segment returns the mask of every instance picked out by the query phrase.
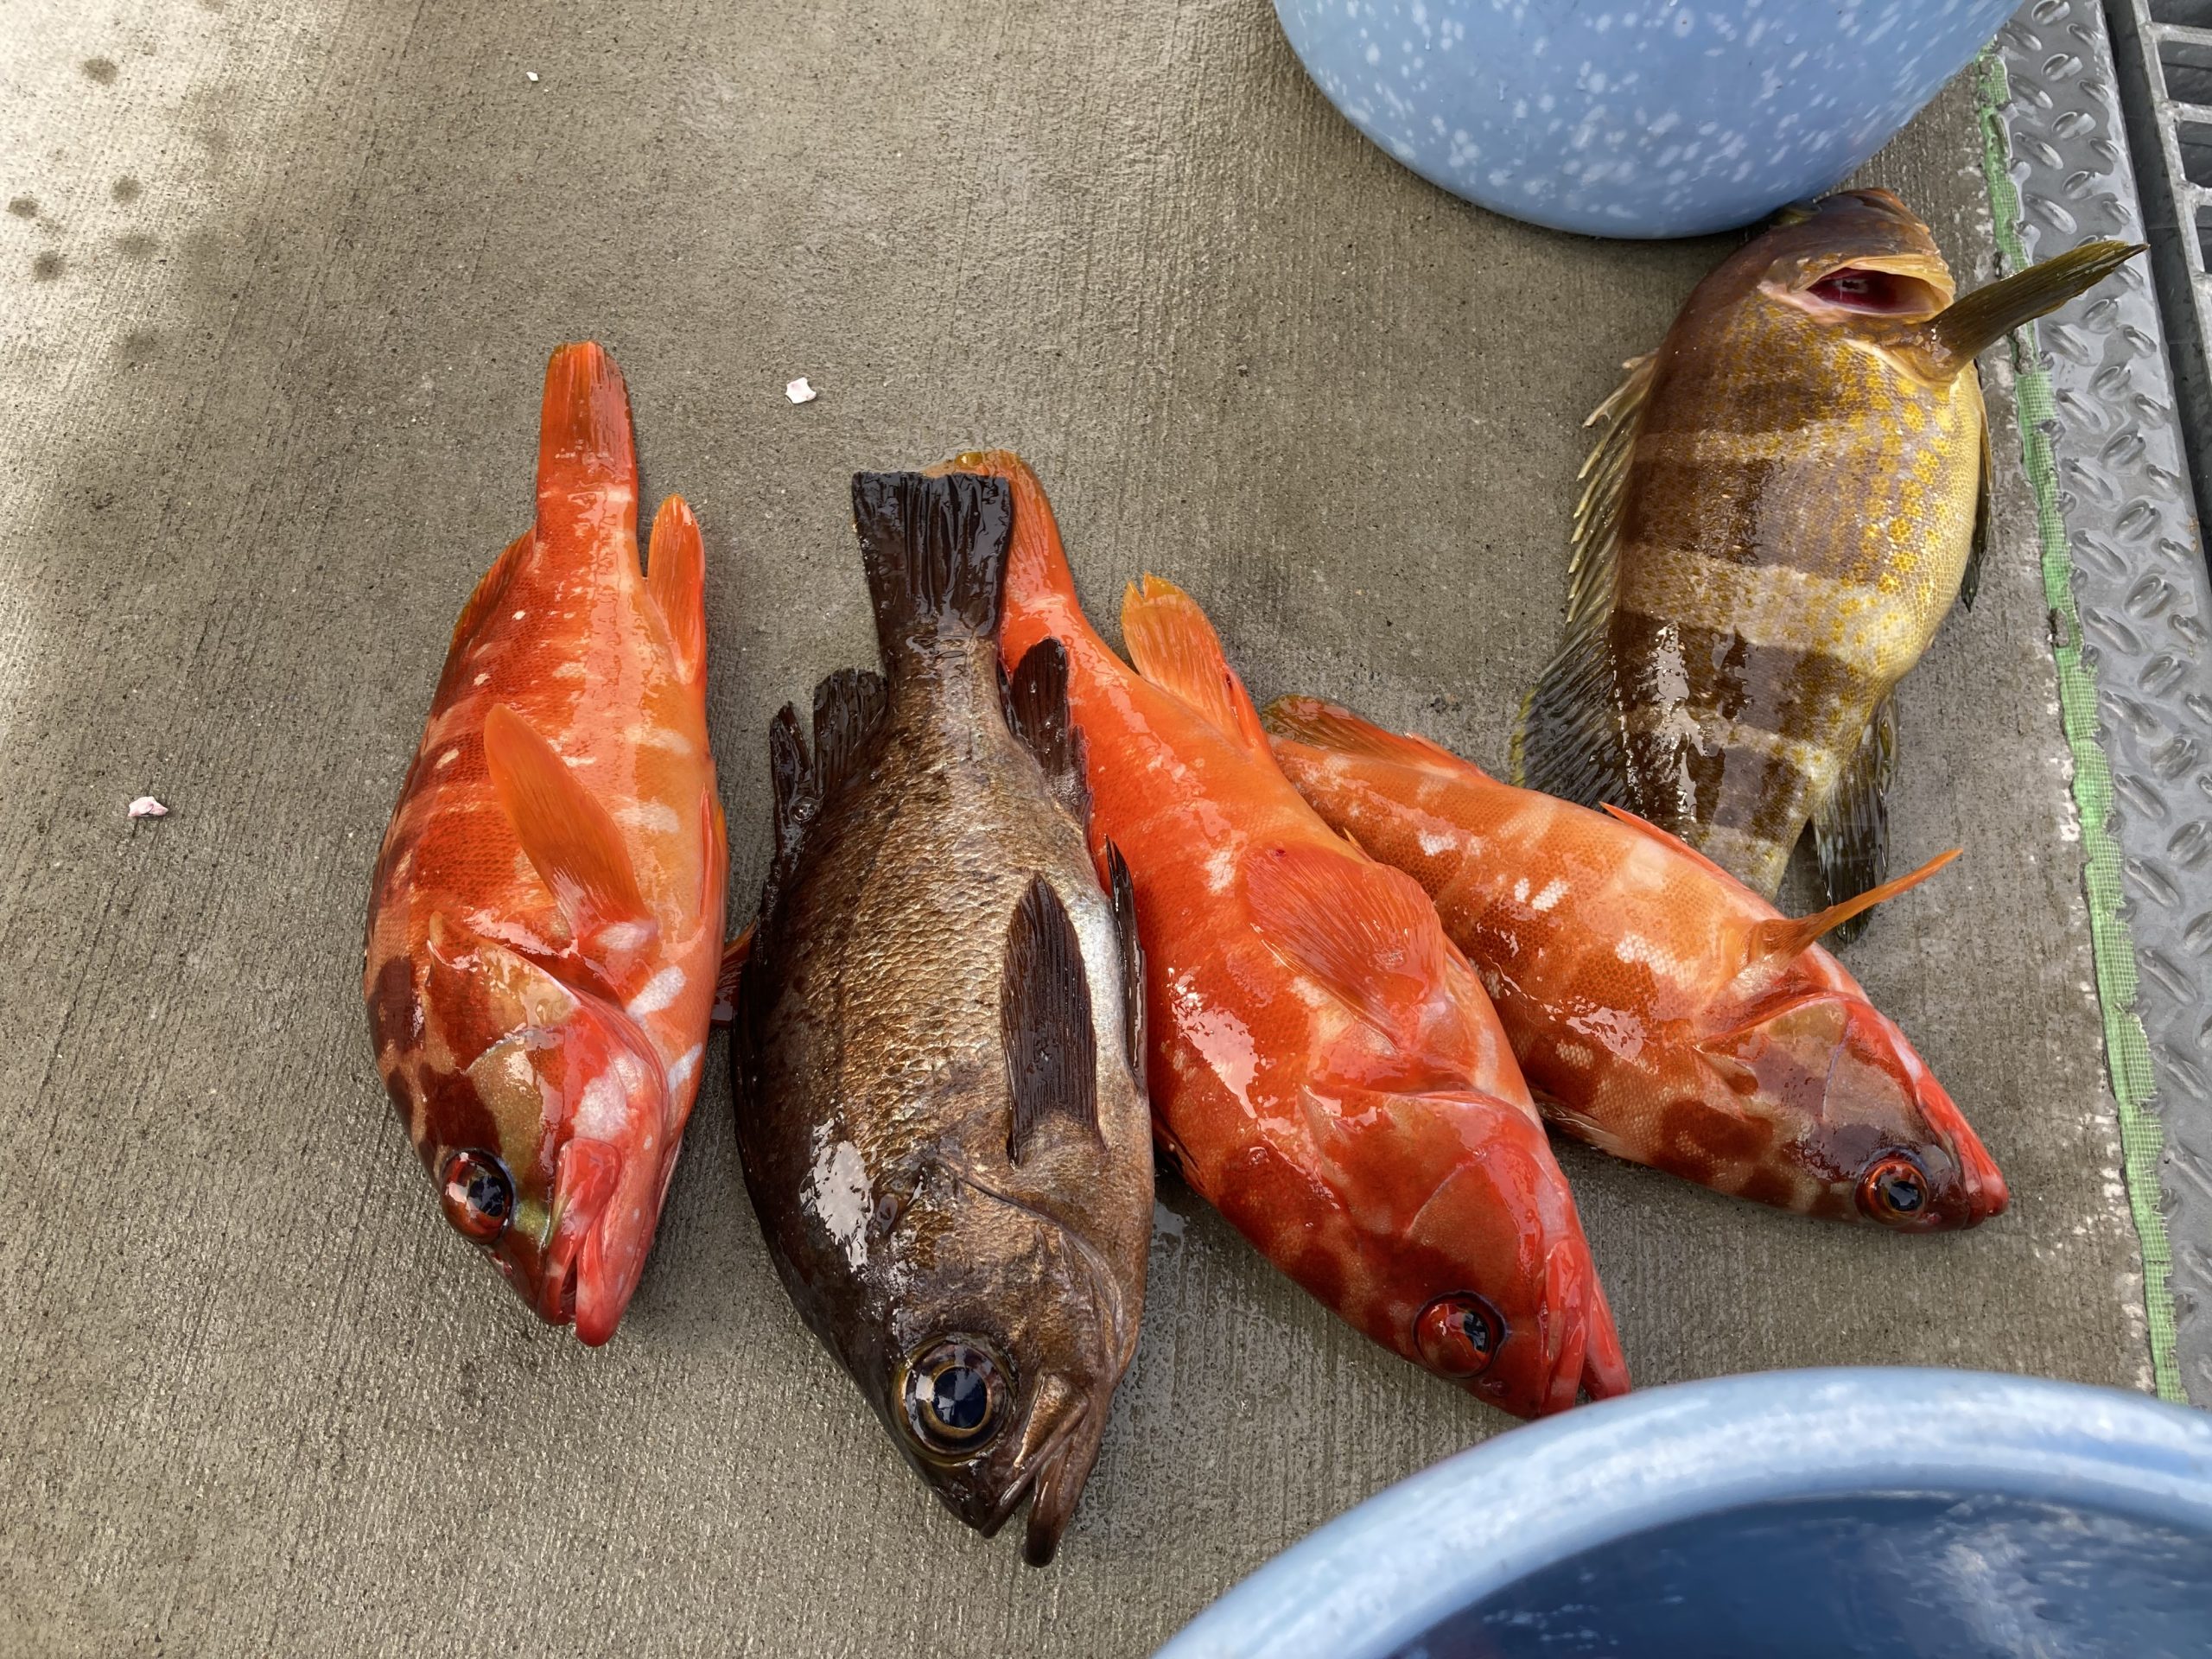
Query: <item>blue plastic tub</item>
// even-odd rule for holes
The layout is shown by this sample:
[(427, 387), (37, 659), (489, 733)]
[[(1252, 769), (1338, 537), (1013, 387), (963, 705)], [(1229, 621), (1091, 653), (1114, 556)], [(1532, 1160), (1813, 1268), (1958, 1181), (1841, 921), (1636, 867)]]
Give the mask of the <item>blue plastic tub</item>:
[(1740, 226), (1793, 200), (1828, 190), (1874, 154), (1993, 37), (2018, 0), (1274, 0), (1288, 40), (1322, 92), (1373, 142), (1435, 183), (1497, 212), (1555, 227), (1612, 237), (1674, 237)]
[(2009, 1376), (1936, 1370), (1862, 1369), (1770, 1373), (1640, 1392), (1508, 1433), (1406, 1481), (1322, 1529), (1236, 1587), (1160, 1650), (1159, 1659), (1815, 1659), (1873, 1655), (1910, 1659), (2193, 1659), (2212, 1653), (2212, 1417), (2129, 1394)]

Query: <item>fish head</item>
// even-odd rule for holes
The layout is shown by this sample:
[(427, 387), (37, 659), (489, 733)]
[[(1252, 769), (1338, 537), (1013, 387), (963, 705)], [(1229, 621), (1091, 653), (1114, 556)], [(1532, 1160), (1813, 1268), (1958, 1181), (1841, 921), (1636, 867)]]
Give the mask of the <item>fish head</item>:
[(1424, 1135), (1442, 1128), (1459, 1141), (1453, 1173), (1422, 1198), (1392, 1253), (1394, 1332), (1376, 1333), (1428, 1371), (1516, 1415), (1529, 1419), (1627, 1391), (1628, 1373), (1611, 1313), (1567, 1185), (1534, 1116), (1513, 1103), (1482, 1092), (1453, 1095), (1449, 1116), (1437, 1116), (1435, 1096), (1415, 1102)]
[(1027, 1501), (1025, 1557), (1039, 1567), (1051, 1560), (1100, 1449), (1114, 1391), (1135, 1348), (1133, 1313), (1103, 1254), (1037, 1194), (1014, 1192), (956, 1155), (928, 1171), (873, 1255), (887, 1265), (887, 1329), (874, 1367), (876, 1403), (901, 1452), (942, 1501), (966, 1524), (990, 1537)]
[(644, 1031), (613, 1003), (566, 987), (539, 967), (491, 945), (474, 951), (454, 981), (473, 981), (464, 1017), (450, 1023), (494, 1033), (464, 1068), (439, 1074), (418, 1067), (412, 1080), (429, 1088), (417, 1143), (449, 1226), (486, 1254), (535, 1312), (550, 1324), (574, 1323), (579, 1339), (595, 1346), (612, 1336), (639, 1279), (658, 1218), (670, 1162), (666, 1068)]
[(1837, 329), (1878, 343), (1899, 337), (1941, 313), (1955, 298), (1954, 280), (1926, 225), (1885, 189), (1844, 191), (1785, 211), (1782, 219), (1722, 268), (1766, 303), (1792, 308), (1823, 327)]
[(1839, 1218), (1859, 1217), (1906, 1232), (1968, 1228), (2004, 1211), (2009, 1199), (2003, 1177), (1956, 1107), (1898, 1028), (1860, 995), (1834, 991), (1789, 997), (1725, 1035), (1698, 1045), (1739, 1114), (1755, 1110), (1775, 1126), (1769, 1162), (1744, 1195)]

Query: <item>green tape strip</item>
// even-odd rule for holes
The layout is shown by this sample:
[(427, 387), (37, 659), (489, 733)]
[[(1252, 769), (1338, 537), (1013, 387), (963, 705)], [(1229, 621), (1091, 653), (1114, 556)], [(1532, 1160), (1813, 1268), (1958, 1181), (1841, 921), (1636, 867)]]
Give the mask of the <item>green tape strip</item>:
[[(2053, 435), (2059, 425), (2049, 377), (2043, 370), (2033, 323), (2015, 333), (2013, 348), (2023, 464), (2036, 501), (2044, 587), (2051, 620), (2063, 730), (2073, 760), (2073, 792), (2080, 818), (2094, 957), (2112, 1086), (2117, 1100), (2126, 1186), (2143, 1265), (2144, 1290), (2155, 1387), (2161, 1398), (2187, 1403), (2177, 1361), (2170, 1243), (2161, 1207), (2158, 1171), (2164, 1148), (2161, 1122), (2147, 1108), (2156, 1084), (2147, 1037), (2137, 1012), (2137, 961), (2129, 927), (2120, 915), (2120, 856), (2109, 825), (2112, 785), (2109, 760), (2098, 739), (2098, 694), (2095, 671), (2084, 660), (2068, 535), (2059, 506)], [(2010, 270), (2028, 264), (2020, 238), (2021, 202), (2007, 166), (2008, 140), (2000, 111), (2011, 97), (2005, 67), (1993, 48), (1980, 60), (1976, 88), (1985, 176), (1999, 247)]]

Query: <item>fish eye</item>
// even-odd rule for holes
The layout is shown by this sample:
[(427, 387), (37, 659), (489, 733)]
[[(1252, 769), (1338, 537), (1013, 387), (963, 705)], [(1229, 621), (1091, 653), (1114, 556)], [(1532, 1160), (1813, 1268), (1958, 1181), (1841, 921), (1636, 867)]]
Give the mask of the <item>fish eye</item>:
[(493, 1243), (505, 1233), (515, 1207), (512, 1180), (497, 1156), (481, 1150), (466, 1149), (454, 1152), (446, 1160), (441, 1182), (441, 1203), (448, 1223), (465, 1237), (481, 1244)]
[(913, 1438), (926, 1453), (938, 1459), (963, 1460), (976, 1454), (994, 1440), (1006, 1421), (1009, 1389), (1006, 1369), (973, 1337), (954, 1336), (937, 1338), (915, 1351), (906, 1363), (897, 1386), (906, 1421)]
[(1474, 1293), (1455, 1292), (1434, 1299), (1424, 1307), (1414, 1323), (1417, 1349), (1427, 1366), (1446, 1377), (1465, 1378), (1481, 1374), (1492, 1363), (1508, 1333), (1505, 1322), (1491, 1302)]
[(1876, 1160), (1862, 1174), (1858, 1189), (1858, 1202), (1862, 1211), (1871, 1218), (1892, 1224), (1910, 1224), (1922, 1218), (1928, 1208), (1930, 1196), (1926, 1175), (1914, 1159), (1901, 1154), (1892, 1154)]

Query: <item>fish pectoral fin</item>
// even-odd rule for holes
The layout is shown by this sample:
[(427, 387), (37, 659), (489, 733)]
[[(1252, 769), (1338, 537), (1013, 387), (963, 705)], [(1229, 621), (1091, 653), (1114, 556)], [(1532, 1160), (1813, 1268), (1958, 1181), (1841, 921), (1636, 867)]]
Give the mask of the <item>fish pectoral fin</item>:
[[(638, 887), (632, 864), (611, 813), (580, 781), (552, 745), (505, 704), (493, 706), (486, 717), (483, 739), (487, 770), (495, 791), (523, 851), (554, 896), (588, 958), (607, 949), (618, 955), (641, 950), (658, 930)], [(626, 929), (618, 946), (607, 938), (610, 929)]]
[(1604, 428), (1580, 471), (1584, 487), (1574, 509), (1564, 636), (1557, 652), (1524, 700), (1510, 748), (1511, 782), (1592, 807), (1620, 790), (1628, 770), (1625, 735), (1612, 711), (1613, 667), (1606, 634), (1618, 589), (1618, 531), (1634, 449), (1656, 373), (1656, 353), (1629, 359), (1622, 384), (1585, 423)]
[(1274, 950), (1313, 976), (1376, 1028), (1409, 1052), (1418, 1048), (1426, 1007), (1442, 977), (1452, 949), (1427, 893), (1411, 877), (1354, 853), (1312, 845), (1268, 848), (1257, 851), (1247, 862), (1243, 889), (1255, 921)]
[(2018, 327), (2054, 310), (2084, 292), (2146, 249), (2145, 245), (2101, 238), (2088, 242), (1978, 289), (1955, 301), (1926, 324), (1926, 346), (1921, 354), (1937, 374), (1946, 377), (1960, 372), (1981, 352)]
[(1177, 585), (1148, 574), (1126, 588), (1122, 613), (1123, 637), (1132, 664), (1147, 681), (1177, 697), (1227, 739), (1258, 758), (1270, 755), (1266, 736), (1249, 694), (1225, 658), (1217, 634), (1195, 601)]
[(1127, 864), (1117, 846), (1109, 839), (1105, 843), (1109, 892), (1117, 943), (1122, 960), (1125, 1038), (1131, 1071), (1141, 1090), (1146, 1087), (1146, 995), (1143, 952), (1139, 938), (1133, 879)]
[(1753, 925), (1746, 950), (1746, 971), (1764, 963), (1786, 963), (1794, 959), (1821, 937), (1876, 905), (1893, 898), (1923, 881), (1961, 855), (1961, 849), (1955, 848), (1934, 857), (1917, 869), (1801, 918), (1778, 918)]
[(707, 651), (703, 593), (705, 569), (703, 544), (696, 518), (682, 497), (671, 495), (661, 504), (650, 532), (646, 592), (666, 631), (671, 657), (677, 677), (687, 684), (697, 684), (703, 672)]
[(1096, 1039), (1087, 976), (1075, 927), (1056, 891), (1042, 875), (1033, 877), (1010, 918), (1006, 943), (1001, 1000), (1002, 1043), (1012, 1103), (1007, 1154), (1020, 1165), (1049, 1122), (1061, 1117), (1098, 1136)]
[(1048, 636), (1030, 647), (1010, 677), (1001, 672), (1001, 703), (1010, 729), (1039, 762), (1052, 794), (1065, 805), (1079, 824), (1088, 825), (1090, 808), (1083, 734), (1072, 721), (1068, 699), (1068, 658), (1065, 647), (1058, 639)]
[(1343, 706), (1313, 696), (1286, 696), (1274, 699), (1262, 712), (1262, 723), (1274, 738), (1318, 748), (1400, 764), (1446, 777), (1468, 768), (1470, 765), (1437, 745), (1411, 734), (1395, 734), (1374, 725)]
[(726, 942), (720, 959), (711, 1020), (714, 1025), (727, 1025), (734, 1020), (741, 977), (753, 944), (757, 925), (749, 924), (741, 933)]
[(1984, 559), (1992, 528), (1993, 460), (1988, 422), (1986, 414), (1982, 417), (1975, 513), (1967, 560), (1962, 573), (1959, 597), (1961, 606), (1970, 612), (1978, 594)]
[[(1889, 833), (1886, 792), (1895, 772), (1897, 741), (1893, 699), (1886, 695), (1879, 702), (1861, 736), (1825, 798), (1817, 805), (1812, 818), (1815, 850), (1821, 874), (1824, 897), (1830, 909), (1883, 883), (1886, 876)], [(1837, 925), (1836, 944), (1848, 944), (1862, 933), (1871, 918), (1862, 909)]]

